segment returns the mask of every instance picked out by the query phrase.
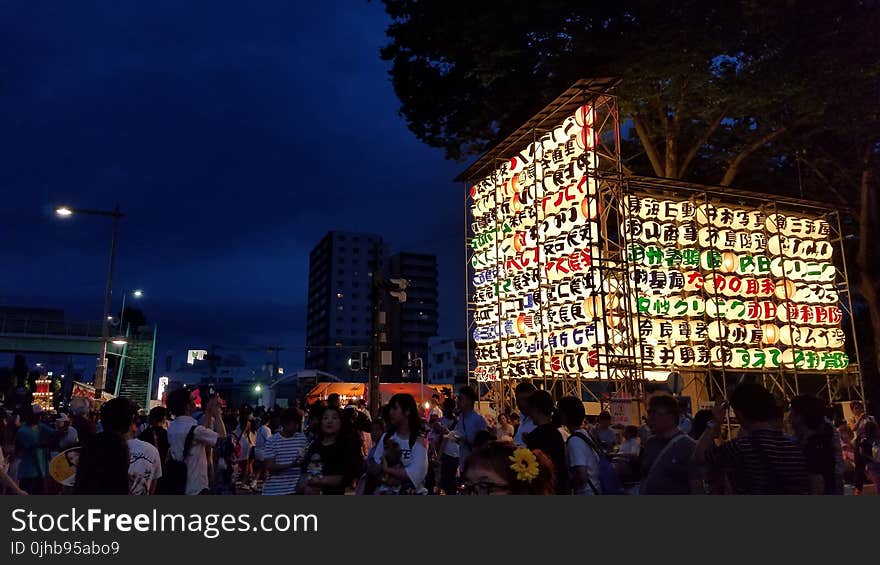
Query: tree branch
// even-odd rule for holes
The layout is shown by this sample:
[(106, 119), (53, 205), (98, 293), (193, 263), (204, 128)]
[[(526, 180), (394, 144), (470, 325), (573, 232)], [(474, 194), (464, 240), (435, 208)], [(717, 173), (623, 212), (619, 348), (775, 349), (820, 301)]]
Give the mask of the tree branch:
[(818, 167), (809, 161), (808, 161), (801, 156), (800, 161), (809, 167), (817, 176), (822, 181), (823, 181), (831, 193), (837, 197), (841, 204), (849, 206), (850, 202), (835, 188), (830, 180)]
[(739, 168), (744, 160), (756, 151), (789, 129), (785, 125), (762, 136), (754, 142), (746, 147), (738, 153), (730, 163), (720, 183), (721, 186), (730, 186), (738, 173)]
[(658, 151), (649, 133), (646, 125), (638, 114), (633, 114), (632, 119), (638, 136), (650, 161), (656, 175), (660, 177), (664, 177), (664, 172)]
[(692, 162), (698, 154), (700, 149), (707, 143), (711, 136), (718, 129), (727, 111), (726, 106), (718, 115), (715, 119), (704, 132), (704, 133), (691, 148), (687, 154), (679, 170), (679, 178), (683, 178)]

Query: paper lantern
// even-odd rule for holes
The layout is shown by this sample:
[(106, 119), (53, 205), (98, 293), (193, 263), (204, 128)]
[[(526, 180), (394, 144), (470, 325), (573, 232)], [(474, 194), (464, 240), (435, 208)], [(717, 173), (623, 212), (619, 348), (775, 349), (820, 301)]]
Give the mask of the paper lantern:
[(591, 151), (595, 148), (596, 142), (594, 130), (590, 127), (584, 127), (576, 138), (576, 144), (579, 149), (583, 151)]
[(597, 219), (598, 213), (598, 201), (594, 198), (588, 196), (582, 200), (581, 205), (581, 214), (586, 218), (593, 220)]
[(794, 298), (797, 292), (797, 285), (793, 282), (789, 280), (785, 280), (783, 281), (777, 281), (774, 293), (777, 299), (782, 300), (789, 300)]
[(574, 115), (575, 121), (580, 127), (592, 127), (594, 122), (594, 112), (592, 106), (588, 104), (586, 104), (577, 109)]
[(777, 343), (779, 339), (779, 328), (774, 324), (763, 324), (761, 327), (763, 337), (762, 338), (762, 343), (768, 345), (773, 345)]

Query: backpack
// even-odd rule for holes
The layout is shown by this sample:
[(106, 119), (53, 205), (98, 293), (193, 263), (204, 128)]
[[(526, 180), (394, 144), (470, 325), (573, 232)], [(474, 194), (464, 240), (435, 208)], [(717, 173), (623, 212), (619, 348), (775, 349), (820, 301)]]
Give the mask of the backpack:
[(577, 431), (568, 438), (569, 443), (576, 436), (585, 442), (594, 452), (597, 456), (598, 460), (599, 474), (599, 487), (601, 491), (592, 482), (589, 476), (587, 477), (588, 485), (596, 495), (621, 495), (625, 493), (617, 471), (613, 463), (605, 451), (597, 446), (587, 434)]
[(186, 460), (192, 446), (196, 426), (192, 426), (185, 439), (183, 454), (181, 461), (174, 459), (169, 449), (163, 477), (163, 490), (162, 494), (168, 494), (181, 495), (185, 494), (188, 475), (188, 471)]

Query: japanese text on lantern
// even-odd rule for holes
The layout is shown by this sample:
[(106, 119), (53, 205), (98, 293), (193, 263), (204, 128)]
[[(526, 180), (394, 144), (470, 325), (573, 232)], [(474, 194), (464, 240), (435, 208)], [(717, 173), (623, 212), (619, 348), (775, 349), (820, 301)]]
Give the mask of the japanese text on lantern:
[(837, 289), (829, 224), (824, 218), (811, 218), (783, 212), (767, 213), (758, 209), (733, 208), (703, 201), (662, 199), (629, 194), (622, 205), (627, 207), (624, 233), (628, 243), (633, 312), (637, 313), (636, 334), (643, 366), (656, 368), (691, 367), (725, 367), (735, 369), (843, 370), (848, 366)]
[(599, 240), (598, 203), (595, 176), (596, 161), (593, 107), (584, 105), (470, 188), (471, 231), (470, 255), (474, 296), (475, 379), (482, 381), (543, 376), (549, 372), (579, 372), (596, 370), (598, 344), (604, 342), (601, 324), (596, 324), (593, 299), (601, 282), (594, 264)]

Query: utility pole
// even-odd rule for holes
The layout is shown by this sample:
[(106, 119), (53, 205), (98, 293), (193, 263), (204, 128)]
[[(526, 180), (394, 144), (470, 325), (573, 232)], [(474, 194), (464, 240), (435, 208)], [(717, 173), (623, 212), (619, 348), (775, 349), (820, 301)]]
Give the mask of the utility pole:
[(380, 273), (374, 271), (371, 294), (373, 309), (373, 335), (369, 381), (370, 411), (374, 418), (378, 417), (381, 406), (380, 379), (383, 363), (382, 356), (383, 352), (382, 345), (387, 342), (387, 330), (386, 295), (396, 298), (401, 303), (406, 302), (406, 289), (408, 285), (408, 280), (398, 278), (385, 280)]

